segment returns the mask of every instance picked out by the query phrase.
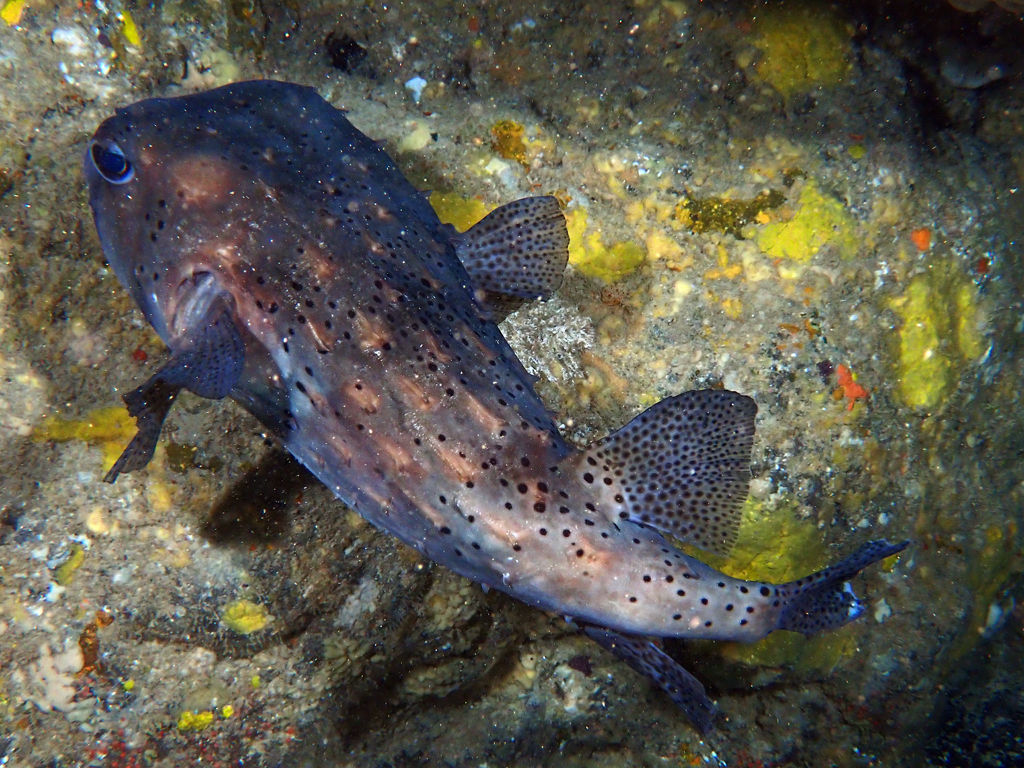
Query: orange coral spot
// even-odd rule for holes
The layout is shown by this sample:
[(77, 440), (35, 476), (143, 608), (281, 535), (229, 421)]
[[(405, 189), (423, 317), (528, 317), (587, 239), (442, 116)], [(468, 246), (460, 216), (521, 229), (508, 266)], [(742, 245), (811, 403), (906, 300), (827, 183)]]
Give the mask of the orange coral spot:
[(854, 380), (853, 375), (849, 368), (841, 364), (836, 367), (836, 373), (839, 386), (843, 391), (843, 395), (848, 401), (847, 410), (852, 410), (856, 399), (867, 399), (868, 391)]
[(912, 231), (911, 234), (911, 239), (919, 250), (923, 252), (928, 250), (931, 245), (931, 231), (927, 228), (920, 228)]

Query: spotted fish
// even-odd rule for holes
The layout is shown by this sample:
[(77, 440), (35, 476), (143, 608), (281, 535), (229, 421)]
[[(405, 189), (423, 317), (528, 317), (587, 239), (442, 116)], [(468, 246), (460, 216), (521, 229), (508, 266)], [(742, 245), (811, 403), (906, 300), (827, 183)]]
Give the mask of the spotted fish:
[(860, 569), (907, 546), (872, 541), (840, 564), (793, 583), (774, 585), (729, 578), (679, 550), (673, 540), (725, 553), (736, 539), (741, 506), (747, 491), (756, 406), (750, 398), (728, 391), (693, 391), (661, 401), (609, 437), (583, 449), (567, 444), (532, 388), (530, 378), (495, 325), (496, 316), (517, 302), (549, 295), (560, 285), (569, 237), (557, 201), (547, 196), (518, 200), (497, 209), (463, 235), (444, 225), (384, 152), (311, 88), (257, 80), (178, 98), (145, 100), (117, 111), (99, 127), (86, 152), (84, 164), (95, 222), (108, 261), (168, 348), (172, 356), (145, 384), (123, 397), (138, 426), (137, 434), (105, 479), (146, 466), (173, 401), (182, 388), (206, 398), (232, 397), (278, 435), (286, 448), (355, 511), (440, 564), (537, 607), (572, 617), (588, 635), (664, 688), (703, 732), (710, 728), (715, 709), (700, 683), (649, 640), (652, 636), (754, 641), (779, 628), (809, 634), (847, 623), (865, 610), (847, 583)]

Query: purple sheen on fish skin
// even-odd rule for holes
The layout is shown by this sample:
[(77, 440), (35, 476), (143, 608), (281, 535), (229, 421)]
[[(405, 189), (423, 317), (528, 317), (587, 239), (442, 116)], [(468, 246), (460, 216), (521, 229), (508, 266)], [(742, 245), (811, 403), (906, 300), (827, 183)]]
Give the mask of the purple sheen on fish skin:
[[(369, 522), (455, 572), (544, 610), (575, 617), (591, 638), (664, 689), (703, 733), (710, 729), (715, 710), (699, 682), (645, 637), (755, 640), (778, 628), (814, 633), (856, 618), (862, 608), (847, 583), (860, 569), (907, 546), (875, 541), (833, 568), (783, 586), (731, 579), (678, 549), (661, 532), (724, 553), (733, 545), (747, 488), (756, 406), (751, 398), (729, 391), (692, 391), (663, 400), (608, 437), (582, 450), (565, 442), (494, 319), (527, 299), (548, 297), (559, 285), (568, 257), (568, 231), (556, 198), (544, 196), (505, 203), (461, 236), (443, 224), (382, 148), (309, 87), (255, 80), (175, 98), (145, 100), (120, 109), (99, 127), (83, 160), (99, 240), (114, 271), (171, 351), (171, 358), (150, 380), (123, 398), (140, 431), (105, 479), (143, 469), (152, 457), (163, 422), (181, 388), (211, 399), (230, 397), (256, 416), (298, 461)], [(575, 668), (587, 675), (590, 662), (577, 657)]]

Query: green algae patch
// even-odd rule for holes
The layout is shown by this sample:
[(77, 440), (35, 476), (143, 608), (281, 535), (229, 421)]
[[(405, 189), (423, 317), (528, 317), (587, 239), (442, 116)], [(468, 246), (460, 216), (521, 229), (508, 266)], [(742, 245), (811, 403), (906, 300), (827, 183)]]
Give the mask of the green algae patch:
[(813, 181), (808, 181), (801, 192), (797, 214), (790, 220), (766, 225), (757, 230), (754, 236), (759, 247), (770, 257), (805, 262), (810, 261), (824, 246), (829, 245), (837, 249), (842, 258), (849, 259), (856, 255), (859, 246), (858, 227), (856, 222), (839, 201), (822, 195)]
[(632, 273), (646, 261), (647, 255), (644, 247), (632, 241), (623, 241), (605, 246), (600, 227), (586, 234), (588, 214), (585, 209), (576, 209), (566, 215), (567, 228), (570, 236), (569, 253), (569, 262), (582, 274), (588, 277), (600, 279), (608, 283), (616, 282)]
[(224, 606), (220, 618), (227, 627), (238, 634), (247, 635), (257, 632), (265, 628), (273, 618), (266, 610), (264, 606), (257, 604), (245, 599), (239, 599)]
[[(829, 563), (830, 555), (814, 522), (798, 517), (796, 500), (787, 497), (773, 509), (768, 509), (764, 503), (748, 497), (744, 507), (738, 542), (728, 556), (711, 555), (689, 546), (683, 546), (689, 553), (730, 576), (747, 580), (783, 583), (803, 577), (821, 569)], [(749, 667), (788, 667), (802, 673), (826, 672), (854, 653), (856, 646), (856, 630), (842, 629), (807, 639), (797, 633), (776, 632), (755, 643), (716, 643), (712, 646), (723, 659)]]
[(443, 223), (450, 224), (460, 232), (465, 232), (489, 213), (493, 209), (478, 199), (463, 197), (455, 193), (446, 193), (434, 192), (429, 196), (429, 201), (438, 217)]
[(750, 200), (731, 199), (724, 197), (709, 197), (703, 198), (689, 197), (680, 202), (675, 209), (675, 218), (698, 235), (707, 231), (716, 231), (732, 235), (738, 239), (743, 239), (743, 228), (764, 212), (778, 208), (785, 202), (785, 194), (776, 190), (762, 192)]
[(81, 420), (67, 419), (57, 416), (47, 416), (34, 431), (32, 438), (35, 442), (64, 442), (76, 440), (100, 447), (103, 453), (103, 469), (109, 470), (137, 431), (135, 420), (122, 405), (96, 409), (90, 412)]
[(953, 389), (963, 366), (980, 358), (984, 352), (984, 337), (980, 329), (982, 324), (976, 286), (949, 261), (935, 264), (929, 272), (915, 277), (901, 296), (890, 303), (903, 322), (898, 330), (896, 371), (899, 397), (905, 405), (918, 409), (931, 409), (943, 402)]
[(753, 46), (762, 53), (754, 68), (756, 77), (776, 90), (787, 100), (821, 87), (832, 87), (841, 84), (851, 70), (852, 52), (850, 32), (842, 19), (825, 6), (806, 7), (782, 6), (760, 13), (754, 24)]

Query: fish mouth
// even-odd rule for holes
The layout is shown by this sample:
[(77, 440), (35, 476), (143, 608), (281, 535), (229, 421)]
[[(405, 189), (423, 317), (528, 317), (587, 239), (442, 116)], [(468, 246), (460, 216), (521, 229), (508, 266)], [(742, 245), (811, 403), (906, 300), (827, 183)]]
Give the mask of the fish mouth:
[(223, 287), (211, 271), (204, 269), (196, 269), (184, 277), (179, 283), (176, 292), (176, 304), (171, 311), (172, 318), (170, 333), (173, 338), (183, 338), (201, 327), (202, 320), (212, 304), (219, 299), (227, 301), (229, 307), (234, 307), (234, 299)]
[(94, 140), (89, 147), (88, 156), (95, 171), (106, 181), (111, 184), (118, 185), (126, 184), (134, 178), (135, 172), (134, 166), (117, 143), (111, 140)]

